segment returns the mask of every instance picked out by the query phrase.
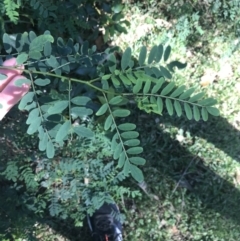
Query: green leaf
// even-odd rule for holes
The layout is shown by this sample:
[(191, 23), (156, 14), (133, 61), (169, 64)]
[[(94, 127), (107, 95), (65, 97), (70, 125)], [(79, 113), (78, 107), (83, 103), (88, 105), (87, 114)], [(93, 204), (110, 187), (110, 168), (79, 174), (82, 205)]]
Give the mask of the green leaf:
[(162, 98), (158, 97), (157, 99), (157, 103), (158, 113), (161, 114), (163, 109), (163, 103)]
[(12, 51), (12, 47), (10, 43), (12, 42), (12, 41), (8, 34), (4, 33), (3, 36), (3, 45), (5, 50), (9, 55)]
[(141, 182), (143, 182), (144, 178), (142, 171), (137, 167), (138, 166), (132, 165), (130, 163), (130, 172), (132, 176), (136, 181), (140, 183)]
[(48, 114), (55, 114), (62, 113), (62, 111), (66, 109), (68, 106), (68, 101), (58, 101), (56, 102), (55, 102), (53, 106), (50, 106), (50, 107), (47, 111)]
[(189, 102), (194, 102), (199, 100), (204, 96), (204, 92), (201, 92), (195, 95), (189, 99)]
[(139, 62), (139, 66), (143, 66), (146, 59), (147, 51), (147, 50), (146, 46), (142, 46), (141, 50), (140, 51), (138, 62)]
[(45, 86), (51, 83), (52, 82), (48, 79), (46, 79), (48, 78), (44, 79), (39, 78), (35, 80), (34, 83), (39, 86)]
[(42, 56), (41, 52), (35, 51), (30, 51), (29, 53), (29, 57), (30, 59), (39, 60), (43, 57)]
[(209, 114), (213, 115), (214, 116), (219, 116), (220, 114), (219, 110), (217, 108), (209, 106), (206, 107), (206, 108)]
[(0, 74), (0, 81), (7, 79), (8, 76), (4, 74)]
[(191, 95), (195, 90), (195, 88), (193, 87), (187, 90), (179, 96), (179, 99), (183, 100), (189, 98)]
[(112, 113), (114, 117), (126, 117), (130, 115), (130, 111), (125, 109), (117, 109), (112, 112)]
[(47, 57), (51, 55), (52, 51), (52, 46), (50, 42), (46, 42), (44, 46), (44, 56)]
[(47, 143), (46, 153), (48, 158), (53, 158), (55, 154), (55, 149), (53, 144), (51, 140), (50, 139)]
[(146, 94), (149, 92), (151, 85), (151, 81), (148, 79), (147, 78), (143, 91), (143, 93)]
[(126, 140), (124, 143), (124, 145), (131, 146), (138, 146), (140, 143), (141, 142), (137, 139), (129, 139), (131, 140)]
[(125, 76), (123, 75), (119, 75), (119, 77), (125, 85), (131, 85), (131, 81)]
[(20, 102), (18, 108), (20, 109), (18, 110), (23, 110), (27, 104), (33, 101), (34, 93), (35, 92), (29, 92), (25, 95), (24, 95)]
[(157, 46), (153, 46), (149, 54), (148, 60), (148, 64), (150, 64), (154, 61), (157, 51), (158, 47)]
[(175, 85), (175, 83), (174, 82), (170, 82), (161, 92), (161, 95), (167, 96), (166, 95), (171, 92)]
[(20, 65), (27, 61), (28, 57), (28, 54), (24, 52), (20, 54), (17, 56), (17, 57), (16, 61), (18, 65)]
[(200, 112), (197, 106), (194, 105), (193, 107), (193, 111), (194, 119), (197, 121), (201, 120), (200, 119)]
[(61, 126), (58, 131), (55, 138), (56, 142), (60, 142), (64, 140), (64, 139), (68, 134), (71, 127), (71, 123), (69, 120), (67, 121), (62, 125)]
[(104, 104), (103, 104), (97, 112), (96, 114), (97, 116), (101, 116), (101, 115), (105, 114), (108, 109), (108, 104), (106, 103)]
[(38, 147), (40, 151), (45, 151), (47, 147), (48, 139), (48, 137), (47, 133), (44, 133), (43, 137), (39, 142), (39, 146)]
[(205, 106), (211, 106), (217, 104), (217, 100), (216, 100), (212, 98), (208, 98), (203, 100), (198, 101), (198, 104)]
[(28, 118), (26, 122), (26, 124), (31, 124), (35, 119), (39, 117), (39, 110), (40, 109), (36, 108), (34, 109), (29, 113)]
[(151, 70), (157, 78), (162, 77), (162, 75), (161, 71), (157, 68), (156, 67), (152, 67)]
[(184, 85), (179, 87), (175, 90), (174, 91), (170, 96), (171, 97), (175, 98), (176, 97), (183, 93), (185, 89), (185, 86)]
[(50, 67), (55, 68), (59, 67), (59, 63), (56, 57), (52, 55), (51, 54), (50, 58), (47, 58), (46, 62)]
[(172, 72), (174, 72), (174, 67), (177, 67), (179, 69), (184, 69), (187, 65), (187, 63), (182, 63), (178, 61), (173, 61), (171, 62), (167, 65), (168, 69)]
[(132, 123), (126, 123), (118, 125), (118, 128), (122, 131), (130, 131), (135, 129), (136, 127), (136, 125)]
[(142, 89), (142, 83), (143, 83), (141, 79), (138, 79), (137, 82), (133, 88), (133, 93), (136, 94)]
[(22, 87), (22, 85), (26, 84), (30, 85), (31, 83), (31, 81), (30, 80), (23, 77), (22, 79), (17, 79), (14, 83), (14, 85), (18, 87)]
[(173, 115), (173, 107), (172, 103), (170, 99), (166, 99), (166, 103), (165, 101), (167, 109), (167, 110), (170, 116)]
[(122, 168), (125, 162), (125, 154), (123, 151), (120, 155), (118, 162), (118, 167), (121, 168)]
[(131, 60), (131, 49), (129, 46), (125, 51), (122, 56), (121, 63), (121, 68), (123, 71), (128, 67)]
[(166, 62), (168, 59), (170, 55), (171, 51), (171, 46), (167, 46), (164, 52), (164, 61)]
[(147, 162), (146, 161), (144, 158), (140, 157), (133, 157), (129, 158), (129, 160), (132, 164), (139, 165), (143, 165)]
[(163, 46), (161, 43), (158, 47), (155, 58), (155, 60), (157, 63), (160, 62), (161, 59), (163, 54)]
[(123, 170), (125, 176), (128, 176), (130, 169), (130, 162), (127, 160), (126, 159)]
[(102, 78), (102, 80), (107, 80), (111, 78), (112, 74), (106, 74), (108, 75), (104, 75), (100, 78)]
[(72, 103), (76, 105), (84, 106), (90, 101), (92, 100), (88, 97), (86, 96), (78, 96), (76, 97), (75, 97), (72, 99), (71, 100)]
[(116, 68), (116, 58), (114, 53), (113, 53), (109, 55), (108, 60), (109, 65), (109, 69), (111, 73), (115, 73), (114, 72)]
[(84, 107), (72, 107), (71, 110), (71, 115), (76, 118), (77, 117), (84, 118), (84, 117), (92, 115), (93, 111), (91, 109)]
[(204, 121), (207, 121), (208, 119), (208, 113), (205, 107), (203, 107), (201, 111), (201, 114)]
[(104, 130), (108, 130), (111, 126), (113, 122), (113, 120), (112, 115), (109, 115), (106, 119), (104, 125)]
[(174, 103), (174, 107), (178, 117), (180, 117), (182, 114), (182, 108), (180, 103), (178, 102), (180, 101), (175, 100)]
[(185, 112), (188, 119), (191, 120), (192, 118), (192, 111), (188, 103), (185, 102), (184, 105)]
[(127, 131), (122, 133), (121, 134), (122, 138), (127, 139), (133, 139), (138, 137), (139, 135), (140, 134), (136, 131)]
[(143, 152), (143, 148), (141, 147), (132, 147), (128, 149), (127, 152), (128, 154), (135, 155), (139, 154)]
[(29, 50), (32, 51), (42, 51), (44, 46), (47, 42), (51, 42), (52, 43), (54, 42), (54, 38), (50, 35), (41, 35), (37, 37), (30, 43)]
[(35, 121), (32, 121), (27, 130), (27, 133), (30, 135), (34, 134), (38, 129), (41, 124), (42, 120), (41, 117), (38, 117), (33, 120)]
[(162, 85), (165, 81), (164, 78), (160, 78), (162, 79), (159, 79), (157, 83), (156, 83), (152, 89), (151, 93), (153, 94), (157, 93), (162, 86)]
[(114, 76), (112, 76), (111, 79), (114, 85), (119, 86), (120, 85), (120, 81)]
[(131, 74), (127, 74), (127, 78), (134, 84), (138, 83), (137, 82), (137, 79)]
[(160, 66), (160, 69), (162, 73), (164, 76), (165, 77), (169, 79), (173, 78), (172, 77), (171, 73), (164, 67), (162, 66)]
[(123, 99), (122, 96), (116, 96), (112, 98), (109, 102), (110, 105), (117, 105), (122, 102)]
[(119, 143), (115, 149), (114, 152), (113, 157), (114, 159), (118, 159), (119, 158), (121, 153), (122, 153), (122, 143)]
[(81, 137), (92, 138), (94, 135), (94, 133), (89, 129), (83, 126), (75, 126), (73, 129), (76, 134)]

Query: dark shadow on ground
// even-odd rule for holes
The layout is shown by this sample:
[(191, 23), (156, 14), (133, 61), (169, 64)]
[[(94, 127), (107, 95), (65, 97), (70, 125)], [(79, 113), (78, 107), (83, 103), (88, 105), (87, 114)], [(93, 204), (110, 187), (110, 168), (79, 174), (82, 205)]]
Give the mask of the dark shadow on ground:
[[(177, 140), (172, 138), (171, 134), (160, 128), (157, 132), (151, 125), (156, 125), (153, 120), (157, 117), (153, 115), (152, 122), (149, 119), (149, 130), (145, 129), (143, 134), (141, 133), (143, 139), (150, 135), (154, 135), (157, 140), (156, 146), (153, 148), (147, 146), (144, 150), (152, 150), (155, 148), (154, 158), (150, 160), (148, 166), (156, 167), (158, 171), (165, 176), (169, 177), (177, 183), (183, 176), (184, 185), (188, 190), (188, 195), (193, 195), (196, 199), (201, 200), (204, 206), (220, 214), (226, 218), (231, 220), (238, 225), (240, 225), (240, 192), (234, 185), (217, 174), (206, 165), (202, 157), (192, 153), (182, 144)], [(240, 161), (239, 155), (240, 153), (240, 134), (238, 130), (228, 123), (228, 121), (222, 117), (212, 118), (207, 122), (199, 122), (189, 121), (183, 118), (177, 119), (169, 117), (159, 119), (162, 125), (171, 125), (191, 134), (194, 143), (194, 138), (200, 137), (206, 140), (235, 160)], [(204, 147), (200, 147), (200, 149), (211, 152), (212, 151)], [(187, 167), (188, 169), (187, 173), (183, 175)], [(178, 188), (183, 188), (180, 184)], [(218, 160), (219, 165), (221, 161), (222, 160)], [(219, 158), (213, 156), (212, 158)], [(211, 154), (208, 156), (211, 158)]]

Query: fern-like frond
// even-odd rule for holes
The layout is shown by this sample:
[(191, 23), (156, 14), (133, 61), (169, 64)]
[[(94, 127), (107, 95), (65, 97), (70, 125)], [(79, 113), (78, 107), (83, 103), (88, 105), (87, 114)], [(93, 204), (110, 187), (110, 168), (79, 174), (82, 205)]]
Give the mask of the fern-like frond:
[(17, 24), (17, 23), (19, 19), (19, 14), (17, 10), (18, 10), (20, 6), (16, 3), (15, 4), (15, 0), (4, 0), (4, 3), (6, 14), (13, 23)]

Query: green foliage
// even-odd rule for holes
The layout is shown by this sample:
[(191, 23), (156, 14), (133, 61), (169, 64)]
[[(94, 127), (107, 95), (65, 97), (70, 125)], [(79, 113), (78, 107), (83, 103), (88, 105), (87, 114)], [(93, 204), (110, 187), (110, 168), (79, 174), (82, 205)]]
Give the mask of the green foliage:
[[(99, 28), (105, 28), (104, 42), (108, 41), (110, 37), (117, 33), (126, 32), (125, 26), (130, 25), (127, 21), (123, 19), (123, 14), (122, 13), (123, 5), (118, 1), (109, 1), (108, 3), (98, 2), (87, 0), (58, 1), (54, 0), (49, 1), (45, 0), (18, 0), (17, 1), (4, 0), (2, 8), (3, 13), (10, 21), (16, 24), (21, 28), (21, 22), (28, 22), (29, 28), (37, 27), (39, 31), (43, 32), (48, 28), (54, 36), (69, 36), (80, 42), (87, 38), (93, 40), (97, 38), (100, 33)], [(4, 18), (1, 20), (2, 24), (2, 32), (8, 32), (12, 28)], [(25, 25), (23, 32), (25, 30), (26, 24)]]
[[(140, 52), (138, 62), (140, 66), (133, 61), (131, 54), (131, 48), (127, 48), (122, 55), (121, 62), (118, 64), (110, 48), (103, 53), (97, 53), (95, 48), (89, 48), (87, 42), (80, 46), (69, 39), (66, 44), (60, 37), (54, 45), (50, 32), (46, 31), (43, 35), (37, 36), (34, 32), (18, 34), (15, 43), (8, 44), (8, 35), (4, 34), (3, 40), (5, 49), (7, 53), (18, 52), (18, 63), (28, 67), (24, 71), (32, 85), (32, 90), (25, 95), (20, 102), (19, 109), (29, 111), (29, 116), (26, 122), (29, 126), (26, 132), (30, 135), (37, 133), (39, 138), (39, 151), (46, 151), (47, 158), (53, 158), (58, 149), (66, 143), (70, 144), (71, 139), (80, 141), (93, 138), (94, 134), (85, 118), (93, 118), (94, 112), (105, 119), (104, 124), (104, 130), (114, 132), (111, 145), (113, 158), (118, 161), (118, 167), (122, 168), (125, 177), (130, 174), (139, 182), (143, 181), (143, 174), (137, 165), (142, 165), (143, 161), (137, 157), (143, 150), (138, 139), (139, 134), (136, 130), (136, 126), (131, 123), (124, 122), (131, 112), (128, 103), (134, 100), (140, 110), (144, 110), (148, 113), (153, 112), (161, 115), (165, 108), (171, 117), (175, 112), (179, 117), (184, 113), (190, 121), (193, 117), (197, 122), (201, 118), (206, 121), (209, 114), (217, 116), (219, 112), (214, 106), (216, 102), (213, 98), (203, 99), (203, 93), (194, 94), (195, 88), (185, 90), (184, 86), (176, 87), (174, 82), (170, 82), (166, 79), (171, 79), (175, 67), (181, 69), (187, 66), (177, 61), (168, 62), (172, 47), (155, 46), (151, 49), (148, 57), (144, 46)], [(81, 74), (86, 68), (89, 72), (89, 76), (85, 74), (86, 80), (72, 78), (74, 71)], [(94, 107), (98, 98), (100, 106), (97, 111)], [(74, 93), (75, 88), (83, 88), (80, 92)], [(59, 90), (54, 92), (53, 87)]]

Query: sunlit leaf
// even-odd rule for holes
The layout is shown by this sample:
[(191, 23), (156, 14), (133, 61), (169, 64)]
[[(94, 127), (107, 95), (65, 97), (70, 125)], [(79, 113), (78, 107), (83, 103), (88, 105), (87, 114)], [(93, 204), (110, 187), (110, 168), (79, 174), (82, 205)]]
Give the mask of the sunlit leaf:
[(124, 145), (131, 146), (138, 146), (140, 143), (141, 142), (137, 139), (129, 139), (131, 140), (124, 141)]
[(52, 82), (48, 79), (46, 79), (48, 78), (44, 79), (39, 78), (35, 80), (34, 83), (39, 86), (45, 86), (51, 83)]
[(129, 161), (134, 164), (137, 165), (143, 165), (147, 162), (146, 161), (144, 158), (140, 157), (133, 157), (129, 158)]
[(189, 99), (189, 102), (194, 102), (199, 100), (204, 96), (204, 92), (201, 92), (193, 96)]
[(164, 77), (167, 77), (165, 78), (171, 79), (172, 77), (171, 73), (164, 67), (162, 66), (160, 66), (160, 70)]
[(46, 153), (48, 158), (53, 158), (55, 154), (55, 149), (53, 144), (51, 140), (50, 139), (47, 143)]
[(137, 82), (133, 88), (133, 93), (136, 94), (142, 89), (142, 82), (143, 84), (142, 80), (138, 79)]
[(169, 96), (174, 98), (180, 95), (184, 92), (185, 88), (184, 84), (183, 86), (178, 87), (177, 89), (173, 91), (173, 93)]
[(213, 115), (214, 116), (219, 116), (220, 114), (219, 110), (217, 108), (209, 106), (206, 107), (206, 108), (209, 114)]
[(184, 109), (187, 117), (190, 121), (192, 118), (192, 111), (188, 103), (185, 102), (184, 105)]
[(132, 165), (130, 163), (130, 172), (133, 178), (138, 182), (142, 182), (144, 179), (142, 171), (137, 167), (138, 166)]
[(132, 123), (126, 123), (118, 125), (118, 128), (123, 131), (130, 131), (135, 129), (136, 127), (136, 125)]
[(175, 100), (174, 103), (174, 107), (176, 112), (179, 118), (182, 114), (182, 108), (180, 103), (178, 102), (180, 101)]
[(75, 133), (81, 137), (91, 138), (95, 135), (94, 134), (90, 129), (83, 126), (75, 126), (73, 129)]
[(208, 119), (208, 112), (204, 106), (201, 111), (201, 114), (204, 121), (207, 121)]
[(170, 82), (161, 92), (161, 95), (165, 95), (164, 96), (171, 92), (175, 85), (175, 83), (174, 82)]
[(35, 121), (32, 121), (27, 130), (27, 133), (30, 135), (34, 134), (38, 129), (41, 124), (42, 120), (41, 117), (38, 117), (33, 120)]
[(88, 97), (86, 96), (78, 96), (76, 97), (75, 97), (72, 99), (71, 100), (72, 103), (76, 105), (80, 105), (84, 106), (90, 101), (92, 100)]
[(113, 120), (112, 115), (109, 115), (106, 119), (104, 125), (104, 129), (107, 130), (111, 127)]
[(67, 121), (62, 125), (61, 126), (57, 133), (55, 138), (56, 142), (60, 142), (64, 140), (64, 139), (68, 134), (71, 127), (71, 123), (69, 120)]
[(191, 95), (195, 90), (195, 88), (193, 87), (187, 90), (179, 96), (179, 99), (183, 100), (189, 98)]
[(128, 149), (127, 152), (128, 154), (135, 155), (139, 154), (143, 152), (143, 148), (141, 147), (132, 147)]
[(101, 116), (101, 115), (105, 114), (108, 108), (108, 104), (106, 103), (104, 104), (103, 104), (97, 112), (96, 114), (97, 116)]
[(198, 121), (200, 120), (200, 112), (198, 107), (194, 105), (193, 108), (193, 115), (195, 120)]
[(113, 157), (114, 159), (118, 159), (119, 158), (121, 153), (122, 153), (122, 143), (119, 143), (115, 149), (114, 152)]
[(127, 131), (122, 133), (121, 132), (121, 136), (125, 139), (133, 139), (138, 137), (139, 135), (140, 134), (136, 131)]
[(51, 105), (47, 112), (50, 114), (55, 114), (62, 113), (62, 111), (66, 109), (68, 106), (68, 101), (57, 101), (57, 103), (56, 101), (52, 107)]
[(130, 111), (125, 109), (117, 109), (112, 112), (114, 117), (126, 117), (130, 115)]
[(165, 103), (166, 103), (167, 110), (170, 116), (173, 115), (173, 108), (172, 101), (170, 99), (166, 99)]
[(162, 79), (159, 79), (157, 83), (156, 83), (152, 89), (151, 93), (153, 94), (157, 93), (160, 89), (162, 85), (165, 81), (164, 78), (160, 78)]

